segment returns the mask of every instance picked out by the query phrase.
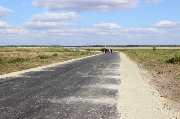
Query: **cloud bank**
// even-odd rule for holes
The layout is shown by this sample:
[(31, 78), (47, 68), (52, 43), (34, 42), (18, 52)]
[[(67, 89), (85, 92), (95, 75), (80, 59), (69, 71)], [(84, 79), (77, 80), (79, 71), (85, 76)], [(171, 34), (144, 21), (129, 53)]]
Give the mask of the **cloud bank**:
[(77, 18), (77, 16), (75, 12), (61, 13), (57, 13), (43, 12), (45, 13), (37, 14), (33, 15), (31, 19), (31, 21), (58, 21), (67, 20), (71, 20)]
[(180, 22), (171, 21), (167, 20), (163, 20), (155, 24), (156, 27), (162, 27), (166, 28), (167, 27), (171, 28), (176, 27), (180, 27)]
[(160, 21), (149, 27), (145, 28), (134, 28), (126, 27), (116, 23), (106, 23), (92, 24), (91, 26), (87, 27), (77, 28), (79, 27), (70, 27), (74, 24), (70, 22), (65, 22), (68, 20), (64, 20), (59, 22), (53, 20), (53, 19), (46, 21), (45, 19), (45, 21), (40, 18), (39, 20), (43, 20), (41, 21), (31, 21), (32, 19), (28, 22), (14, 26), (5, 22), (1, 21), (0, 22), (0, 36), (3, 37), (0, 41), (4, 38), (5, 39), (22, 39), (21, 43), (22, 41), (23, 43), (26, 38), (26, 42), (28, 42), (32, 41), (32, 43), (37, 44), (38, 41), (41, 44), (51, 45), (59, 43), (61, 43), (64, 45), (86, 45), (82, 43), (101, 44), (101, 45), (106, 44), (140, 44), (144, 43), (151, 44), (169, 44), (171, 43), (176, 44), (180, 44), (180, 42), (176, 39), (180, 37), (179, 33), (180, 31), (180, 22), (174, 21), (164, 20)]
[(83, 11), (88, 10), (105, 11), (111, 11), (122, 10), (126, 9), (133, 8), (136, 6), (137, 6), (138, 0), (34, 0), (32, 4), (34, 6), (41, 6), (51, 10), (68, 10)]
[(11, 37), (12, 34), (16, 34), (14, 35), (21, 34), (25, 34), (29, 31), (26, 30), (24, 30), (26, 29), (21, 26), (15, 26), (11, 25), (6, 22), (0, 21), (0, 36), (7, 36)]
[(77, 18), (77, 16), (75, 12), (60, 13), (44, 12), (44, 13), (32, 15), (31, 20), (27, 22), (22, 24), (25, 26), (25, 27), (33, 30), (41, 30), (58, 29), (62, 29), (69, 26), (73, 26), (77, 24), (71, 22), (69, 21)]

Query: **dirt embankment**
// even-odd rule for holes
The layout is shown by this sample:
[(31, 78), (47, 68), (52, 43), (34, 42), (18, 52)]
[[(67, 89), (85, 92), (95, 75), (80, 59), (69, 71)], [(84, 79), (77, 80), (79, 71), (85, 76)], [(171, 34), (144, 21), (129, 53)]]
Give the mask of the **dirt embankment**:
[(174, 75), (180, 73), (177, 71), (180, 71), (179, 66), (175, 67), (174, 65), (170, 65), (168, 66), (155, 66), (154, 71), (150, 71), (154, 78), (151, 82), (156, 88), (160, 93), (162, 97), (166, 98), (167, 99), (175, 101), (179, 103), (180, 103), (180, 80), (173, 77)]

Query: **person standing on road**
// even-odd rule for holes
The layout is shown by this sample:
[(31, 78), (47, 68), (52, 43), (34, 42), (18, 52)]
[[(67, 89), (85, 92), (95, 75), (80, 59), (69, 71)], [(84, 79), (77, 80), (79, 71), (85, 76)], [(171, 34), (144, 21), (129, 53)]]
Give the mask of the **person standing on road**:
[(112, 53), (112, 49), (110, 49), (111, 54)]

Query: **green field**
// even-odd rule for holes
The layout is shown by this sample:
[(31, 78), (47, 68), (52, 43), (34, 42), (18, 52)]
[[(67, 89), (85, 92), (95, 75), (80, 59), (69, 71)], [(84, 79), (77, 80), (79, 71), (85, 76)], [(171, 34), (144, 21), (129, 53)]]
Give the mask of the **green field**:
[(145, 67), (146, 68), (151, 71), (155, 71), (159, 74), (169, 74), (169, 78), (174, 79), (179, 79), (180, 73), (180, 50), (178, 49), (168, 49), (160, 50), (162, 49), (157, 50), (147, 49), (134, 49), (132, 50), (120, 50), (123, 52), (129, 57)]
[(3, 74), (7, 73), (21, 70), (45, 65), (53, 63), (58, 62), (66, 61), (72, 59), (79, 58), (96, 54), (100, 53), (98, 52), (91, 51), (72, 49), (74, 48), (56, 47), (18, 47), (20, 48), (14, 47), (1, 47), (0, 50), (0, 75)]

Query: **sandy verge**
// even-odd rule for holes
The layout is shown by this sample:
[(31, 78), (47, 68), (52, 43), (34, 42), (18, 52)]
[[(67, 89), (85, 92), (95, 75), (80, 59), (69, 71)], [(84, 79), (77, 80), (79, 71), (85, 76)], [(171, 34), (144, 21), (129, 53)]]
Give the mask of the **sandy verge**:
[[(180, 118), (180, 114), (178, 109), (174, 110), (168, 107), (168, 105), (172, 103), (171, 102), (160, 96), (160, 94), (149, 83), (152, 77), (149, 73), (145, 70), (140, 69), (136, 63), (127, 58), (125, 54), (121, 53), (121, 61), (120, 65), (121, 83), (119, 91), (119, 94), (118, 107), (121, 114), (121, 118), (124, 119), (176, 119)], [(178, 103), (177, 106), (179, 105)]]

